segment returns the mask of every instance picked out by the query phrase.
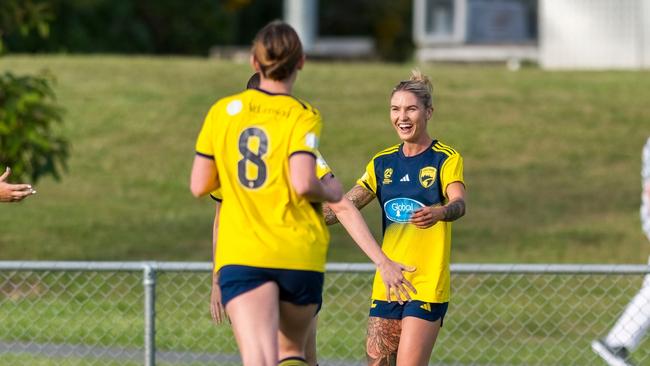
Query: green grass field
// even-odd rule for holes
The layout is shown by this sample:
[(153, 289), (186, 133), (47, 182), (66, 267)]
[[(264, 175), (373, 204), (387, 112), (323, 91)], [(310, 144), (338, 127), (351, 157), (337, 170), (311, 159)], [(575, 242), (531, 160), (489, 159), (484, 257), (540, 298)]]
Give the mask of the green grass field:
[[(531, 67), (512, 73), (502, 66), (424, 65), (422, 69), (434, 79), (436, 112), (429, 128), (433, 136), (461, 151), (465, 160), (465, 176), (469, 195), (467, 216), (454, 225), (453, 262), (583, 262), (643, 263), (649, 251), (639, 226), (640, 150), (650, 131), (650, 111), (646, 108), (650, 72), (547, 72)], [(195, 139), (207, 109), (219, 97), (241, 90), (251, 71), (249, 65), (195, 58), (168, 58), (93, 56), (14, 56), (0, 58), (0, 72), (33, 73), (46, 68), (57, 76), (56, 90), (60, 104), (66, 108), (64, 131), (73, 144), (69, 171), (59, 183), (47, 178), (36, 186), (38, 194), (19, 204), (0, 206), (0, 251), (2, 259), (131, 260), (210, 260), (210, 233), (213, 205), (209, 199), (195, 200), (187, 190)], [(294, 93), (314, 103), (325, 117), (321, 150), (346, 188), (351, 186), (375, 152), (398, 141), (388, 119), (388, 93), (397, 81), (407, 78), (412, 65), (403, 64), (310, 62), (300, 76)], [(332, 229), (331, 261), (365, 261), (364, 257), (339, 226)], [(378, 238), (380, 230), (378, 207), (374, 204), (363, 211)]]

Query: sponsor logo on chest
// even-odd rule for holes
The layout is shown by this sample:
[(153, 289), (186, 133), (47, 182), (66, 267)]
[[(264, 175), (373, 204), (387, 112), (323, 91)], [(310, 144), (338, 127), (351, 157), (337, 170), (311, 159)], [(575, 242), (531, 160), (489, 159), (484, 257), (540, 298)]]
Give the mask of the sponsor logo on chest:
[(384, 210), (386, 217), (390, 220), (394, 222), (401, 223), (405, 223), (409, 221), (411, 216), (413, 212), (420, 208), (424, 207), (425, 205), (418, 201), (408, 198), (395, 198), (388, 201), (384, 203)]

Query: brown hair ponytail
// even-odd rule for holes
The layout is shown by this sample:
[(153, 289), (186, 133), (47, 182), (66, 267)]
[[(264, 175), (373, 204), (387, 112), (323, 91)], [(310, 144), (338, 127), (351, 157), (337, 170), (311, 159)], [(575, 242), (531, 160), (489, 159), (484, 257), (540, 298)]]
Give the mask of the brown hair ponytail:
[(252, 55), (258, 63), (260, 67), (260, 71), (264, 77), (279, 81), (287, 79), (297, 68), (300, 61), (303, 56), (303, 49), (299, 37), (293, 28), (289, 25), (280, 21), (273, 21), (260, 30), (257, 34), (253, 42), (252, 49)]

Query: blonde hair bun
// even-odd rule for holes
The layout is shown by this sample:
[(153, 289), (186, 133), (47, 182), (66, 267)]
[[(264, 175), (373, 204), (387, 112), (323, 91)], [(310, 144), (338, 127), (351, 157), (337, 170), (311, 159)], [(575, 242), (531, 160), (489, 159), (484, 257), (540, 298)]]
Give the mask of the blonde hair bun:
[(434, 92), (433, 91), (433, 86), (428, 76), (424, 74), (417, 68), (411, 70), (411, 74), (410, 81), (412, 81), (418, 83), (423, 84), (429, 92), (430, 93)]

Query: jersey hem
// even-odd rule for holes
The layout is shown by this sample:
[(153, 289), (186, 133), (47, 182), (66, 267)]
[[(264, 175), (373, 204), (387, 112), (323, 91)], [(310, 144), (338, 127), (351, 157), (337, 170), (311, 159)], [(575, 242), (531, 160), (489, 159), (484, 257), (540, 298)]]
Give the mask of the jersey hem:
[(315, 158), (317, 158), (317, 156), (314, 152), (305, 150), (298, 150), (291, 153), (290, 152), (289, 158), (296, 154), (302, 154), (302, 153), (310, 155), (314, 157)]
[[(433, 303), (445, 303), (450, 301), (450, 297), (436, 298), (419, 298), (411, 297), (411, 300), (424, 302)], [(371, 297), (371, 300), (383, 301), (387, 301), (385, 297), (384, 298), (376, 297)], [(391, 302), (397, 302), (397, 300), (395, 299), (391, 299)]]
[(273, 269), (294, 270), (307, 271), (311, 271), (323, 273), (325, 272), (325, 265), (320, 265), (306, 264), (298, 265), (291, 263), (280, 263), (276, 264), (262, 263), (254, 263), (246, 262), (248, 263), (238, 262), (224, 262), (214, 266), (215, 267), (214, 271), (219, 271), (222, 267), (230, 265), (238, 265), (255, 267)]
[(206, 154), (196, 151), (196, 155), (206, 158), (211, 159), (209, 160), (214, 160), (214, 156), (212, 155)]

